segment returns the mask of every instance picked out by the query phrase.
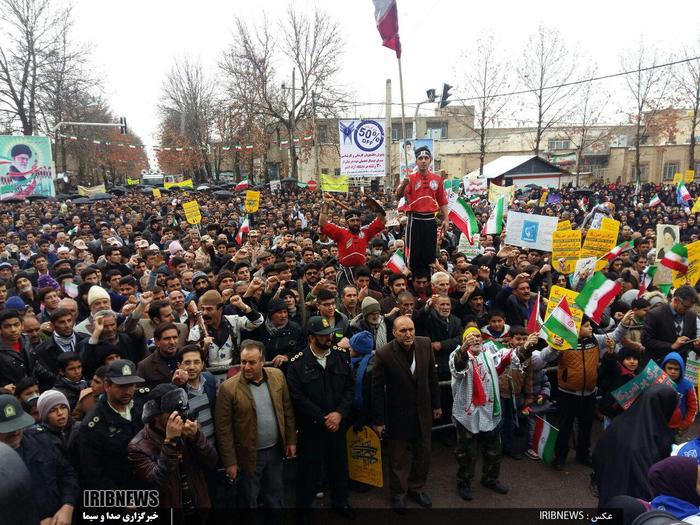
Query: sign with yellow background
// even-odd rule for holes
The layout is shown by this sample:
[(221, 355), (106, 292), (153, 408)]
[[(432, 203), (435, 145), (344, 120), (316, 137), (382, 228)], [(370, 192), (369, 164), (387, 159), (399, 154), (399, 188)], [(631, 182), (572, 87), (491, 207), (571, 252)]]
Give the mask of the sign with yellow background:
[[(572, 273), (575, 267), (576, 261), (581, 257), (581, 230), (558, 230), (553, 232), (552, 237), (552, 261), (556, 264), (556, 268), (566, 274)], [(566, 259), (563, 265), (559, 264), (560, 259)]]
[(566, 230), (570, 230), (572, 229), (572, 225), (570, 220), (559, 221), (557, 228), (557, 230), (561, 231)]
[(381, 446), (380, 440), (376, 433), (367, 426), (365, 426), (357, 433), (351, 426), (347, 431), (346, 436), (349, 477), (355, 481), (378, 487), (383, 487), (383, 480)]
[(189, 201), (182, 204), (186, 217), (186, 221), (190, 224), (197, 224), (201, 223), (201, 214), (199, 205), (197, 201)]
[[(590, 257), (600, 258), (607, 254), (616, 244), (617, 238), (617, 233), (612, 230), (607, 230), (601, 229), (599, 230), (588, 230), (588, 231), (581, 250), (581, 258)], [(596, 271), (603, 269), (607, 264), (606, 260), (596, 262)]]
[(696, 241), (686, 245), (688, 252), (688, 270), (687, 274), (682, 274), (676, 271), (673, 271), (673, 287), (676, 288), (686, 284), (693, 286), (697, 283), (700, 278), (700, 241)]
[[(552, 286), (545, 315), (545, 321), (564, 296), (566, 297), (574, 320), (576, 324), (577, 332), (580, 328), (583, 315), (583, 311), (574, 304), (579, 293), (559, 286)], [(566, 342), (561, 345), (557, 345), (550, 343), (551, 347), (558, 350), (565, 350), (573, 348)]]
[(260, 198), (260, 191), (247, 190), (245, 196), (245, 202), (244, 206), (246, 213), (254, 213), (259, 210)]

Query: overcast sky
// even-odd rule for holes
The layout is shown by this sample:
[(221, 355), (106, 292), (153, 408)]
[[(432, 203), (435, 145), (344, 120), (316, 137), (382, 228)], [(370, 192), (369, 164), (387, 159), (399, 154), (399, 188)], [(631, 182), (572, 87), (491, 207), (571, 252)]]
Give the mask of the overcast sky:
[[(479, 33), (492, 32), (507, 50), (511, 59), (517, 59), (528, 36), (542, 23), (558, 28), (566, 36), (567, 44), (590, 56), (601, 74), (620, 71), (620, 51), (635, 45), (640, 36), (668, 53), (697, 43), (700, 32), (700, 4), (695, 0), (683, 0), (653, 5), (649, 2), (591, 0), (584, 2), (502, 0), (481, 2), (457, 0), (398, 0), (406, 102), (423, 100), (427, 87), (439, 88), (443, 82), (459, 85), (460, 53), (471, 47)], [(216, 65), (222, 51), (231, 41), (234, 16), (243, 16), (252, 23), (260, 20), (263, 10), (272, 18), (285, 11), (289, 0), (259, 0), (251, 2), (225, 0), (124, 0), (117, 2), (75, 0), (76, 36), (90, 43), (96, 68), (103, 73), (107, 97), (115, 113), (126, 117), (132, 130), (139, 134), (147, 145), (157, 143), (157, 106), (163, 79), (175, 59), (184, 55), (201, 59), (212, 74), (217, 74)], [(399, 100), (397, 63), (392, 51), (382, 47), (375, 25), (372, 0), (322, 1), (297, 1), (293, 4), (301, 9), (318, 5), (342, 23), (342, 32), (346, 43), (342, 58), (343, 71), (341, 79), (353, 93), (357, 102), (380, 102), (384, 100), (385, 79), (392, 78), (394, 102)], [(384, 116), (383, 106), (357, 109), (364, 116)], [(620, 80), (606, 82), (605, 87), (622, 98)]]

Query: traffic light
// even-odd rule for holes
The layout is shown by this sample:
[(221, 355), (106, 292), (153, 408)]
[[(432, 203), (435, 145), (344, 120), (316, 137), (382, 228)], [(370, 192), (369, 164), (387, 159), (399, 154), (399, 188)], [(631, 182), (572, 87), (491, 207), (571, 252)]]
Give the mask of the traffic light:
[(449, 103), (448, 99), (450, 95), (449, 91), (451, 90), (453, 86), (451, 86), (445, 83), (446, 84), (443, 84), (442, 94), (439, 106), (440, 110), (441, 109), (445, 108)]
[(127, 125), (126, 118), (124, 117), (120, 117), (120, 133), (126, 135), (128, 131), (127, 130)]
[(436, 90), (434, 89), (430, 89), (426, 91), (427, 97), (429, 102), (431, 103), (435, 102), (436, 98)]

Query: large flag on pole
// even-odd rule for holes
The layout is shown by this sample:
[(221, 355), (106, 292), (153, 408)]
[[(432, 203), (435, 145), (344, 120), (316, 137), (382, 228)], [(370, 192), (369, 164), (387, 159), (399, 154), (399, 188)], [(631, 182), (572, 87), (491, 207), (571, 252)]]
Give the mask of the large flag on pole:
[(684, 182), (682, 180), (678, 182), (677, 191), (677, 204), (682, 205), (687, 201), (691, 200), (691, 196), (685, 186)]
[(373, 0), (375, 8), (375, 18), (377, 27), (383, 41), (383, 45), (395, 51), (397, 59), (401, 59), (401, 45), (399, 36), (398, 17), (396, 0)]

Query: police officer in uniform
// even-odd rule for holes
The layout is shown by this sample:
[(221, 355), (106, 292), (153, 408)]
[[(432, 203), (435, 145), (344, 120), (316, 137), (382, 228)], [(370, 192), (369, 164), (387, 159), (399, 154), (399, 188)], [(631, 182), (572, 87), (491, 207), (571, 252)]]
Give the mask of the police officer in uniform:
[(148, 388), (136, 386), (145, 383), (144, 379), (135, 375), (136, 367), (132, 361), (119, 359), (107, 365), (104, 384), (104, 392), (97, 404), (84, 418), (79, 431), (80, 464), (84, 489), (131, 489), (136, 488), (127, 454), (127, 447), (130, 441), (143, 427), (141, 416), (143, 404), (148, 392)]
[(316, 494), (324, 464), (328, 476), (333, 509), (347, 518), (354, 519), (357, 515), (347, 501), (348, 491), (348, 471), (345, 434), (347, 426), (346, 421), (352, 405), (354, 382), (353, 375), (344, 351), (332, 345), (333, 327), (321, 316), (310, 317), (307, 327), (308, 334), (308, 347), (292, 357), (289, 364), (287, 380), (299, 430), (298, 449), (297, 508), (309, 510)]

